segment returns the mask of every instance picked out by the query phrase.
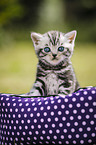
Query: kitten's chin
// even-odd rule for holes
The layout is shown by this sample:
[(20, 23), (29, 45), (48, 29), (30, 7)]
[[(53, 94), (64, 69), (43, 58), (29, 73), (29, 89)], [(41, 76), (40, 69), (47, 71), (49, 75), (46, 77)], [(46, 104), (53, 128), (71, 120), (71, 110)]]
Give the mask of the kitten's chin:
[(61, 61), (57, 59), (52, 59), (49, 63), (54, 66), (55, 66), (61, 63)]

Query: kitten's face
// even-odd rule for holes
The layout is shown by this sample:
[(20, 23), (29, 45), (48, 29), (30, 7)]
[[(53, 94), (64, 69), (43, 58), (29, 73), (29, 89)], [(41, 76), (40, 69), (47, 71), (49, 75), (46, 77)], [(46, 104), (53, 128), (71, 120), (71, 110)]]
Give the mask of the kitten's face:
[(60, 62), (65, 61), (71, 58), (73, 51), (74, 46), (74, 42), (76, 35), (76, 31), (73, 31), (65, 34), (61, 32), (55, 31), (50, 31), (42, 35), (37, 33), (31, 33), (31, 35), (34, 45), (36, 53), (39, 59), (44, 61), (52, 65), (58, 65)]

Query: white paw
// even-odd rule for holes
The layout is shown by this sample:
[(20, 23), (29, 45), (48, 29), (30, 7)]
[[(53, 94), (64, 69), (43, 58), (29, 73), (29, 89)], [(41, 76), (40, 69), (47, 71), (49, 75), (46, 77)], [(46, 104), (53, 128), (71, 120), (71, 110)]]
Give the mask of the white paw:
[(58, 96), (60, 96), (64, 98), (65, 98), (66, 95), (62, 94), (58, 94)]

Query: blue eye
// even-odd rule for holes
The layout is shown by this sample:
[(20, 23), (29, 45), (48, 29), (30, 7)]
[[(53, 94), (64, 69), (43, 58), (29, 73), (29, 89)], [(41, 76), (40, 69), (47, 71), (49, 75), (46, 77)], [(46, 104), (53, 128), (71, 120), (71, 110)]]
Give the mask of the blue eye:
[(49, 47), (45, 47), (44, 50), (46, 52), (50, 52), (50, 48)]
[(58, 51), (62, 52), (63, 50), (64, 52), (64, 47), (62, 46), (61, 45), (58, 49)]

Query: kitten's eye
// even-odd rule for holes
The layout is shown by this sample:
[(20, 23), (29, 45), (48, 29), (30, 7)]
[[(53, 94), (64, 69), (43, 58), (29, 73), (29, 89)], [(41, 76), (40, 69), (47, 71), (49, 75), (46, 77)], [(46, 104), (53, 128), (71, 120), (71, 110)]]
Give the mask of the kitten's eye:
[(49, 47), (45, 47), (44, 50), (46, 52), (50, 52), (50, 48)]
[(62, 46), (61, 45), (58, 49), (58, 51), (62, 52), (63, 50), (64, 52), (64, 47)]

